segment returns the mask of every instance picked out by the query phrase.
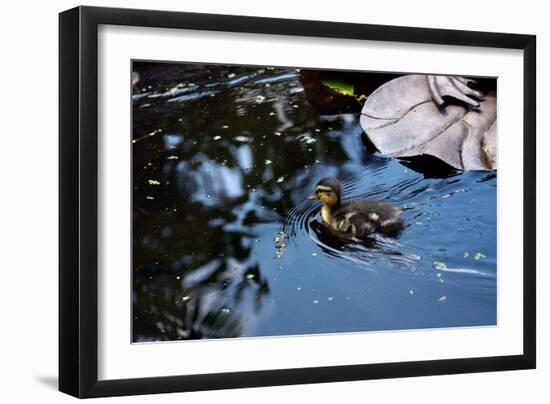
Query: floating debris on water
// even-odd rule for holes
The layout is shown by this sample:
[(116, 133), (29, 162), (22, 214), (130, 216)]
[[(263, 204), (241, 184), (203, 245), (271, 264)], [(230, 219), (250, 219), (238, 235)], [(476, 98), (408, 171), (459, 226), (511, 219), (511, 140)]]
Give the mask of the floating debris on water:
[(410, 288), (409, 293), (410, 295), (414, 295), (414, 291), (411, 289)]
[(179, 157), (174, 155), (171, 155), (167, 157), (167, 160), (175, 160), (179, 159)]
[(486, 258), (486, 255), (480, 252), (477, 252), (474, 257), (475, 260), (480, 260), (478, 259)]
[(302, 289), (302, 287), (297, 287), (297, 289), (296, 287), (297, 291), (301, 291)]
[(269, 165), (272, 164), (272, 161), (268, 159), (265, 160), (265, 165)]
[(278, 183), (282, 183), (284, 181), (284, 177), (280, 177), (275, 181)]
[(255, 275), (251, 273), (250, 273), (246, 275), (246, 279), (249, 280), (254, 279)]
[(280, 231), (276, 237), (274, 239), (276, 250), (275, 254), (277, 258), (281, 258), (286, 248), (286, 239), (287, 235), (284, 231)]
[(161, 182), (157, 180), (149, 179), (148, 182), (150, 185), (160, 185), (161, 183)]
[(464, 258), (466, 258), (470, 255), (469, 254), (468, 252), (464, 252)]
[(315, 252), (314, 251), (311, 255), (315, 257), (316, 255), (317, 257), (317, 253)]
[(154, 200), (154, 197), (150, 196), (146, 196), (146, 199), (153, 200)]
[(217, 135), (213, 137), (213, 140), (216, 141), (221, 139), (221, 136)]
[(277, 136), (281, 136), (281, 132), (274, 132), (274, 135)]
[(234, 140), (239, 142), (246, 143), (250, 142), (253, 140), (249, 137), (240, 135), (235, 137), (234, 136)]
[(221, 311), (222, 313), (227, 314), (231, 313), (231, 309), (229, 307), (225, 306), (223, 307), (222, 307)]
[(326, 299), (329, 301), (333, 301), (334, 299), (335, 298), (331, 296)]
[(183, 83), (181, 82), (179, 83), (170, 89), (169, 89), (167, 93), (171, 93), (171, 94), (175, 93), (179, 90), (186, 87), (192, 87), (195, 85), (192, 83)]
[(256, 103), (260, 104), (263, 103), (263, 101), (267, 98), (261, 95), (257, 95), (256, 99)]
[(224, 125), (223, 124), (222, 129), (227, 129), (230, 127), (228, 125)]
[(317, 142), (317, 140), (309, 135), (310, 134), (305, 134), (298, 136), (298, 140), (307, 144), (312, 144), (316, 142)]
[(184, 296), (181, 298), (181, 301), (185, 302), (191, 299), (190, 296), (186, 296), (188, 295)]
[(162, 132), (162, 129), (159, 128), (139, 138), (135, 139), (132, 140), (133, 145), (134, 144), (148, 137), (152, 137)]
[(318, 304), (319, 302), (319, 300), (315, 300), (314, 299), (313, 304)]
[(277, 114), (275, 112), (271, 112), (270, 111), (269, 116), (274, 116)]
[(444, 262), (438, 261), (434, 261), (433, 265), (434, 267), (435, 268), (439, 270), (443, 270), (447, 268), (447, 266)]
[(230, 79), (235, 77), (237, 75), (234, 73), (230, 73), (227, 75), (228, 76), (226, 77)]
[(442, 296), (437, 300), (440, 302), (445, 302), (447, 301), (447, 297), (446, 296)]

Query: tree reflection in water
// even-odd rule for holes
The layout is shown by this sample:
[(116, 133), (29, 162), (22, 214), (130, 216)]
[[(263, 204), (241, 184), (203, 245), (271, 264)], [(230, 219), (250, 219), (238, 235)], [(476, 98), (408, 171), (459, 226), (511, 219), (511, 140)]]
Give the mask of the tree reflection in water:
[[(134, 86), (133, 117), (133, 226), (134, 300), (133, 332), (135, 341), (230, 337), (246, 335), (246, 330), (253, 329), (254, 320), (266, 310), (265, 303), (269, 298), (269, 282), (261, 273), (259, 257), (251, 256), (252, 246), (262, 236), (255, 228), (261, 223), (280, 223), (283, 214), (309, 191), (311, 172), (320, 159), (329, 164), (347, 160), (347, 156), (338, 139), (328, 133), (319, 136), (319, 117), (304, 98), (297, 71), (284, 69), (235, 67), (210, 65), (134, 62), (134, 70), (140, 81)], [(333, 132), (346, 125), (345, 120), (338, 119), (329, 123)]]

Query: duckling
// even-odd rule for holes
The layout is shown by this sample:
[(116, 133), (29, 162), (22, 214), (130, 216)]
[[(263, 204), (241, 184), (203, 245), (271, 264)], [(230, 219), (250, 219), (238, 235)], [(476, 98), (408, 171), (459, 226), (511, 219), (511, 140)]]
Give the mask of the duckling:
[(308, 199), (319, 200), (323, 203), (321, 214), (324, 223), (334, 229), (341, 232), (346, 233), (359, 238), (364, 238), (376, 232), (388, 235), (397, 235), (403, 228), (402, 211), (385, 203), (378, 201), (363, 199), (358, 199), (347, 201), (342, 201), (340, 182), (334, 178), (325, 178), (317, 183), (315, 191)]

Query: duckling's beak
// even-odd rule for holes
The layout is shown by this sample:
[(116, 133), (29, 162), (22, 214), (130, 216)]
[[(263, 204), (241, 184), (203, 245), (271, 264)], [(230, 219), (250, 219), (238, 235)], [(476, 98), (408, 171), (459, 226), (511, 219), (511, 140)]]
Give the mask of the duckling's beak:
[(316, 192), (315, 192), (310, 195), (308, 197), (309, 200), (319, 200), (319, 198)]

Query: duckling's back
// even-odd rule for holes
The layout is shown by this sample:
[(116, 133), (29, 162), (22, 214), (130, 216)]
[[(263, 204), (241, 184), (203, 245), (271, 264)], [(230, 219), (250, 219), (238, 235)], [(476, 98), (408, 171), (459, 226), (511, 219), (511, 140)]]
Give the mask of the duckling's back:
[(400, 232), (403, 228), (402, 211), (388, 204), (383, 202), (365, 199), (358, 199), (342, 203), (343, 204), (333, 213), (339, 228), (343, 231), (350, 232), (358, 237), (365, 237), (375, 232), (380, 232), (389, 235), (394, 235)]

